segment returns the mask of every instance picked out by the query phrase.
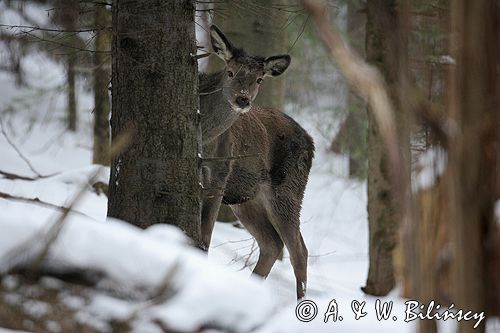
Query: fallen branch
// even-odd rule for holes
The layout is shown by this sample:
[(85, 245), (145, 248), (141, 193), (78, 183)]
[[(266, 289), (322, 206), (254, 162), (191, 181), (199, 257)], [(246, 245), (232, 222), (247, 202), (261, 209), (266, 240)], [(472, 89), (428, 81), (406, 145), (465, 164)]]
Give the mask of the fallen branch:
[[(34, 204), (42, 206), (49, 208), (52, 208), (63, 212), (69, 210), (69, 207), (61, 206), (57, 205), (47, 202), (43, 201), (38, 198), (30, 198), (15, 196), (7, 193), (1, 192), (0, 193), (0, 198), (4, 199), (9, 200), (17, 201), (27, 203)], [(78, 211), (72, 211), (72, 212), (86, 217), (91, 218), (90, 216)]]
[(0, 175), (4, 176), (5, 179), (12, 180), (18, 180), (33, 181), (41, 178), (37, 177), (31, 177), (23, 176), (15, 174), (0, 170)]

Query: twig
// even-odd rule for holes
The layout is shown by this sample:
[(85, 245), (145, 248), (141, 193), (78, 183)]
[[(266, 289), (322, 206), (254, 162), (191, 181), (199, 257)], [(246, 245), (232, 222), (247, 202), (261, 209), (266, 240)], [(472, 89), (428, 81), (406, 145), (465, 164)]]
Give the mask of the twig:
[[(41, 265), (45, 259), (50, 249), (62, 230), (67, 217), (74, 207), (80, 200), (83, 196), (87, 188), (87, 184), (84, 184), (73, 198), (69, 205), (51, 226), (47, 232), (37, 233), (26, 241), (15, 247), (3, 256), (0, 260), (0, 275), (8, 272), (20, 265), (23, 262), (29, 262), (28, 272), (34, 273), (38, 271)], [(125, 130), (123, 134), (115, 139), (110, 149), (110, 157), (112, 158), (117, 155), (127, 146), (131, 140), (134, 132), (130, 129)], [(99, 172), (105, 167), (99, 167), (91, 176), (88, 182), (93, 183)]]
[(222, 90), (222, 88), (221, 88), (208, 92), (204, 92), (198, 94), (201, 96), (203, 96), (213, 94)]
[[(43, 201), (38, 198), (29, 198), (14, 196), (10, 194), (2, 192), (0, 192), (0, 198), (10, 200), (23, 202), (27, 203), (36, 204), (42, 206), (59, 210), (64, 212), (65, 211), (69, 210), (69, 207), (61, 206), (56, 205), (48, 202)], [(77, 211), (73, 211), (74, 213), (87, 217), (91, 218), (90, 216), (81, 212)]]
[[(38, 254), (32, 262), (29, 268), (30, 272), (34, 273), (38, 271), (42, 263), (46, 257), (52, 245), (55, 241), (60, 233), (64, 225), (64, 223), (67, 217), (72, 210), (74, 206), (78, 203), (85, 193), (87, 189), (86, 184), (80, 188), (80, 189), (74, 197), (71, 202), (67, 209), (63, 211), (59, 218), (55, 221), (49, 229), (44, 236), (43, 246), (42, 247)], [(98, 167), (96, 171), (92, 175), (87, 183), (93, 183), (103, 168), (104, 167)]]
[(4, 27), (12, 29), (28, 29), (31, 31), (30, 32), (35, 30), (40, 31), (52, 32), (65, 33), (77, 33), (92, 32), (100, 30), (105, 30), (105, 29), (109, 30), (113, 27), (94, 28), (90, 29), (85, 29), (69, 30), (65, 29), (47, 28), (36, 26), (18, 25), (0, 24), (0, 27)]
[(33, 181), (41, 178), (39, 177), (31, 177), (23, 176), (0, 170), (0, 175), (4, 176), (5, 179), (14, 180), (20, 180)]
[(240, 155), (236, 156), (220, 157), (203, 157), (201, 158), (203, 162), (219, 161), (234, 160), (253, 157), (258, 157), (261, 155), (259, 154), (253, 154), (249, 155)]
[(168, 298), (172, 297), (175, 292), (173, 289), (173, 281), (175, 277), (178, 273), (180, 268), (180, 264), (178, 260), (177, 260), (171, 269), (169, 269), (158, 288), (154, 291), (154, 296), (136, 309), (133, 312), (128, 318), (124, 320), (124, 323), (130, 323), (136, 319), (140, 312), (145, 310), (151, 307), (165, 302)]
[(3, 135), (10, 146), (15, 150), (18, 155), (27, 165), (34, 174), (35, 174), (40, 178), (44, 177), (38, 172), (20, 150), (13, 142), (9, 137), (6, 132), (3, 125), (3, 123), (0, 119), (0, 129)]
[(250, 253), (247, 254), (245, 261), (242, 268), (239, 270), (242, 270), (246, 268), (250, 268), (250, 266), (254, 263), (250, 263), (250, 260), (252, 256), (254, 253), (256, 244), (256, 240), (254, 238), (253, 241), (251, 245), (251, 248)]

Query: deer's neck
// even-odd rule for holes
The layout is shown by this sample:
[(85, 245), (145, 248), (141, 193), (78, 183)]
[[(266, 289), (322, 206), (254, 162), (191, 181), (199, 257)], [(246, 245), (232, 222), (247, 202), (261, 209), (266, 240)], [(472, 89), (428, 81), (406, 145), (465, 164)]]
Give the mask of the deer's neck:
[(233, 110), (230, 105), (223, 96), (222, 88), (225, 84), (224, 79), (224, 71), (212, 74), (201, 74), (199, 78), (200, 88), (200, 107), (201, 117), (202, 139), (203, 144), (207, 144), (211, 142), (229, 129), (239, 116), (239, 113)]

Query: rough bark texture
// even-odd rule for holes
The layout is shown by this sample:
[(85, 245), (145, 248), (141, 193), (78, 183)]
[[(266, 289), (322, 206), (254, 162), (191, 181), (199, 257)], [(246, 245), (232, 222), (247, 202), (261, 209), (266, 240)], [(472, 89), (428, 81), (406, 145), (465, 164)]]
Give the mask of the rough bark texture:
[[(451, 3), (451, 32), (456, 38), (452, 40), (451, 53), (457, 63), (450, 71), (449, 102), (449, 114), (455, 126), (450, 138), (448, 171), (453, 181), (449, 183), (450, 218), (454, 223), (451, 234), (454, 254), (453, 269), (453, 297), (457, 307), (480, 312), (486, 309), (486, 293), (498, 293), (498, 283), (488, 287), (486, 262), (494, 245), (492, 237), (495, 226), (494, 216), (496, 169), (496, 150), (498, 146), (499, 102), (498, 86), (499, 46), (499, 24), (498, 20), (499, 6), (498, 1), (491, 0), (475, 1), (458, 0)], [(461, 321), (459, 325), (459, 332), (484, 332), (484, 321), (478, 329), (473, 329), (473, 322)]]
[(110, 77), (110, 63), (109, 55), (102, 52), (110, 49), (110, 35), (107, 27), (110, 26), (110, 16), (108, 11), (104, 5), (96, 5), (94, 14), (96, 34), (95, 47), (96, 51), (102, 51), (94, 53), (94, 101), (95, 105), (94, 110), (94, 133), (93, 156), (93, 164), (109, 165), (109, 151), (110, 141), (109, 118), (110, 108), (109, 93), (108, 89)]
[[(268, 56), (287, 53), (288, 48), (286, 28), (287, 16), (285, 10), (279, 8), (284, 5), (288, 4), (289, 0), (279, 0), (275, 1), (261, 0), (250, 1), (242, 0), (215, 3), (214, 23), (220, 28), (237, 47), (243, 47), (249, 54), (264, 56)], [(261, 86), (260, 91), (255, 101), (256, 105), (275, 108), (283, 111), (285, 87), (285, 76), (265, 79)], [(223, 68), (223, 63), (216, 57), (211, 57), (209, 64), (209, 72), (215, 72)]]
[[(369, 229), (369, 270), (366, 286), (362, 291), (374, 295), (385, 295), (394, 287), (395, 283), (393, 260), (393, 252), (396, 245), (398, 222), (397, 210), (388, 162), (387, 152), (378, 129), (372, 112), (368, 112), (368, 119), (369, 124), (368, 133), (368, 207)], [(397, 91), (399, 80), (399, 50), (401, 46), (398, 39), (398, 23), (395, 0), (368, 0), (367, 5), (366, 50), (368, 62), (377, 66), (385, 78), (395, 106), (399, 106)], [(400, 109), (395, 115), (399, 142), (405, 163), (408, 163), (409, 147), (409, 131), (406, 117)], [(404, 176), (409, 178), (409, 174)]]
[(142, 1), (132, 1), (114, 0), (113, 5), (112, 117), (111, 122), (113, 140), (124, 133), (133, 133), (133, 139), (128, 148), (112, 160), (108, 216), (115, 217), (144, 228), (157, 223), (165, 223), (177, 225), (199, 244), (200, 230), (200, 192), (199, 157), (201, 137), (198, 109), (198, 87), (197, 64), (192, 55), (196, 54), (194, 19), (194, 3), (190, 0), (165, 2), (160, 0)]

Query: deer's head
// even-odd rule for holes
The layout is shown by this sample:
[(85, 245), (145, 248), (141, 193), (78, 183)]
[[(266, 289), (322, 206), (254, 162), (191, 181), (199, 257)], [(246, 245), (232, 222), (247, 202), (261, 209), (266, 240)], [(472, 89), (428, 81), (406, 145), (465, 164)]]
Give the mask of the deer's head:
[(242, 49), (236, 48), (222, 32), (214, 25), (210, 26), (211, 43), (214, 51), (225, 63), (225, 72), (224, 83), (222, 91), (224, 97), (234, 110), (243, 113), (249, 111), (252, 103), (257, 95), (260, 85), (266, 77), (275, 77), (281, 75), (289, 66), (291, 59), (289, 55), (278, 55), (265, 58), (248, 54)]

